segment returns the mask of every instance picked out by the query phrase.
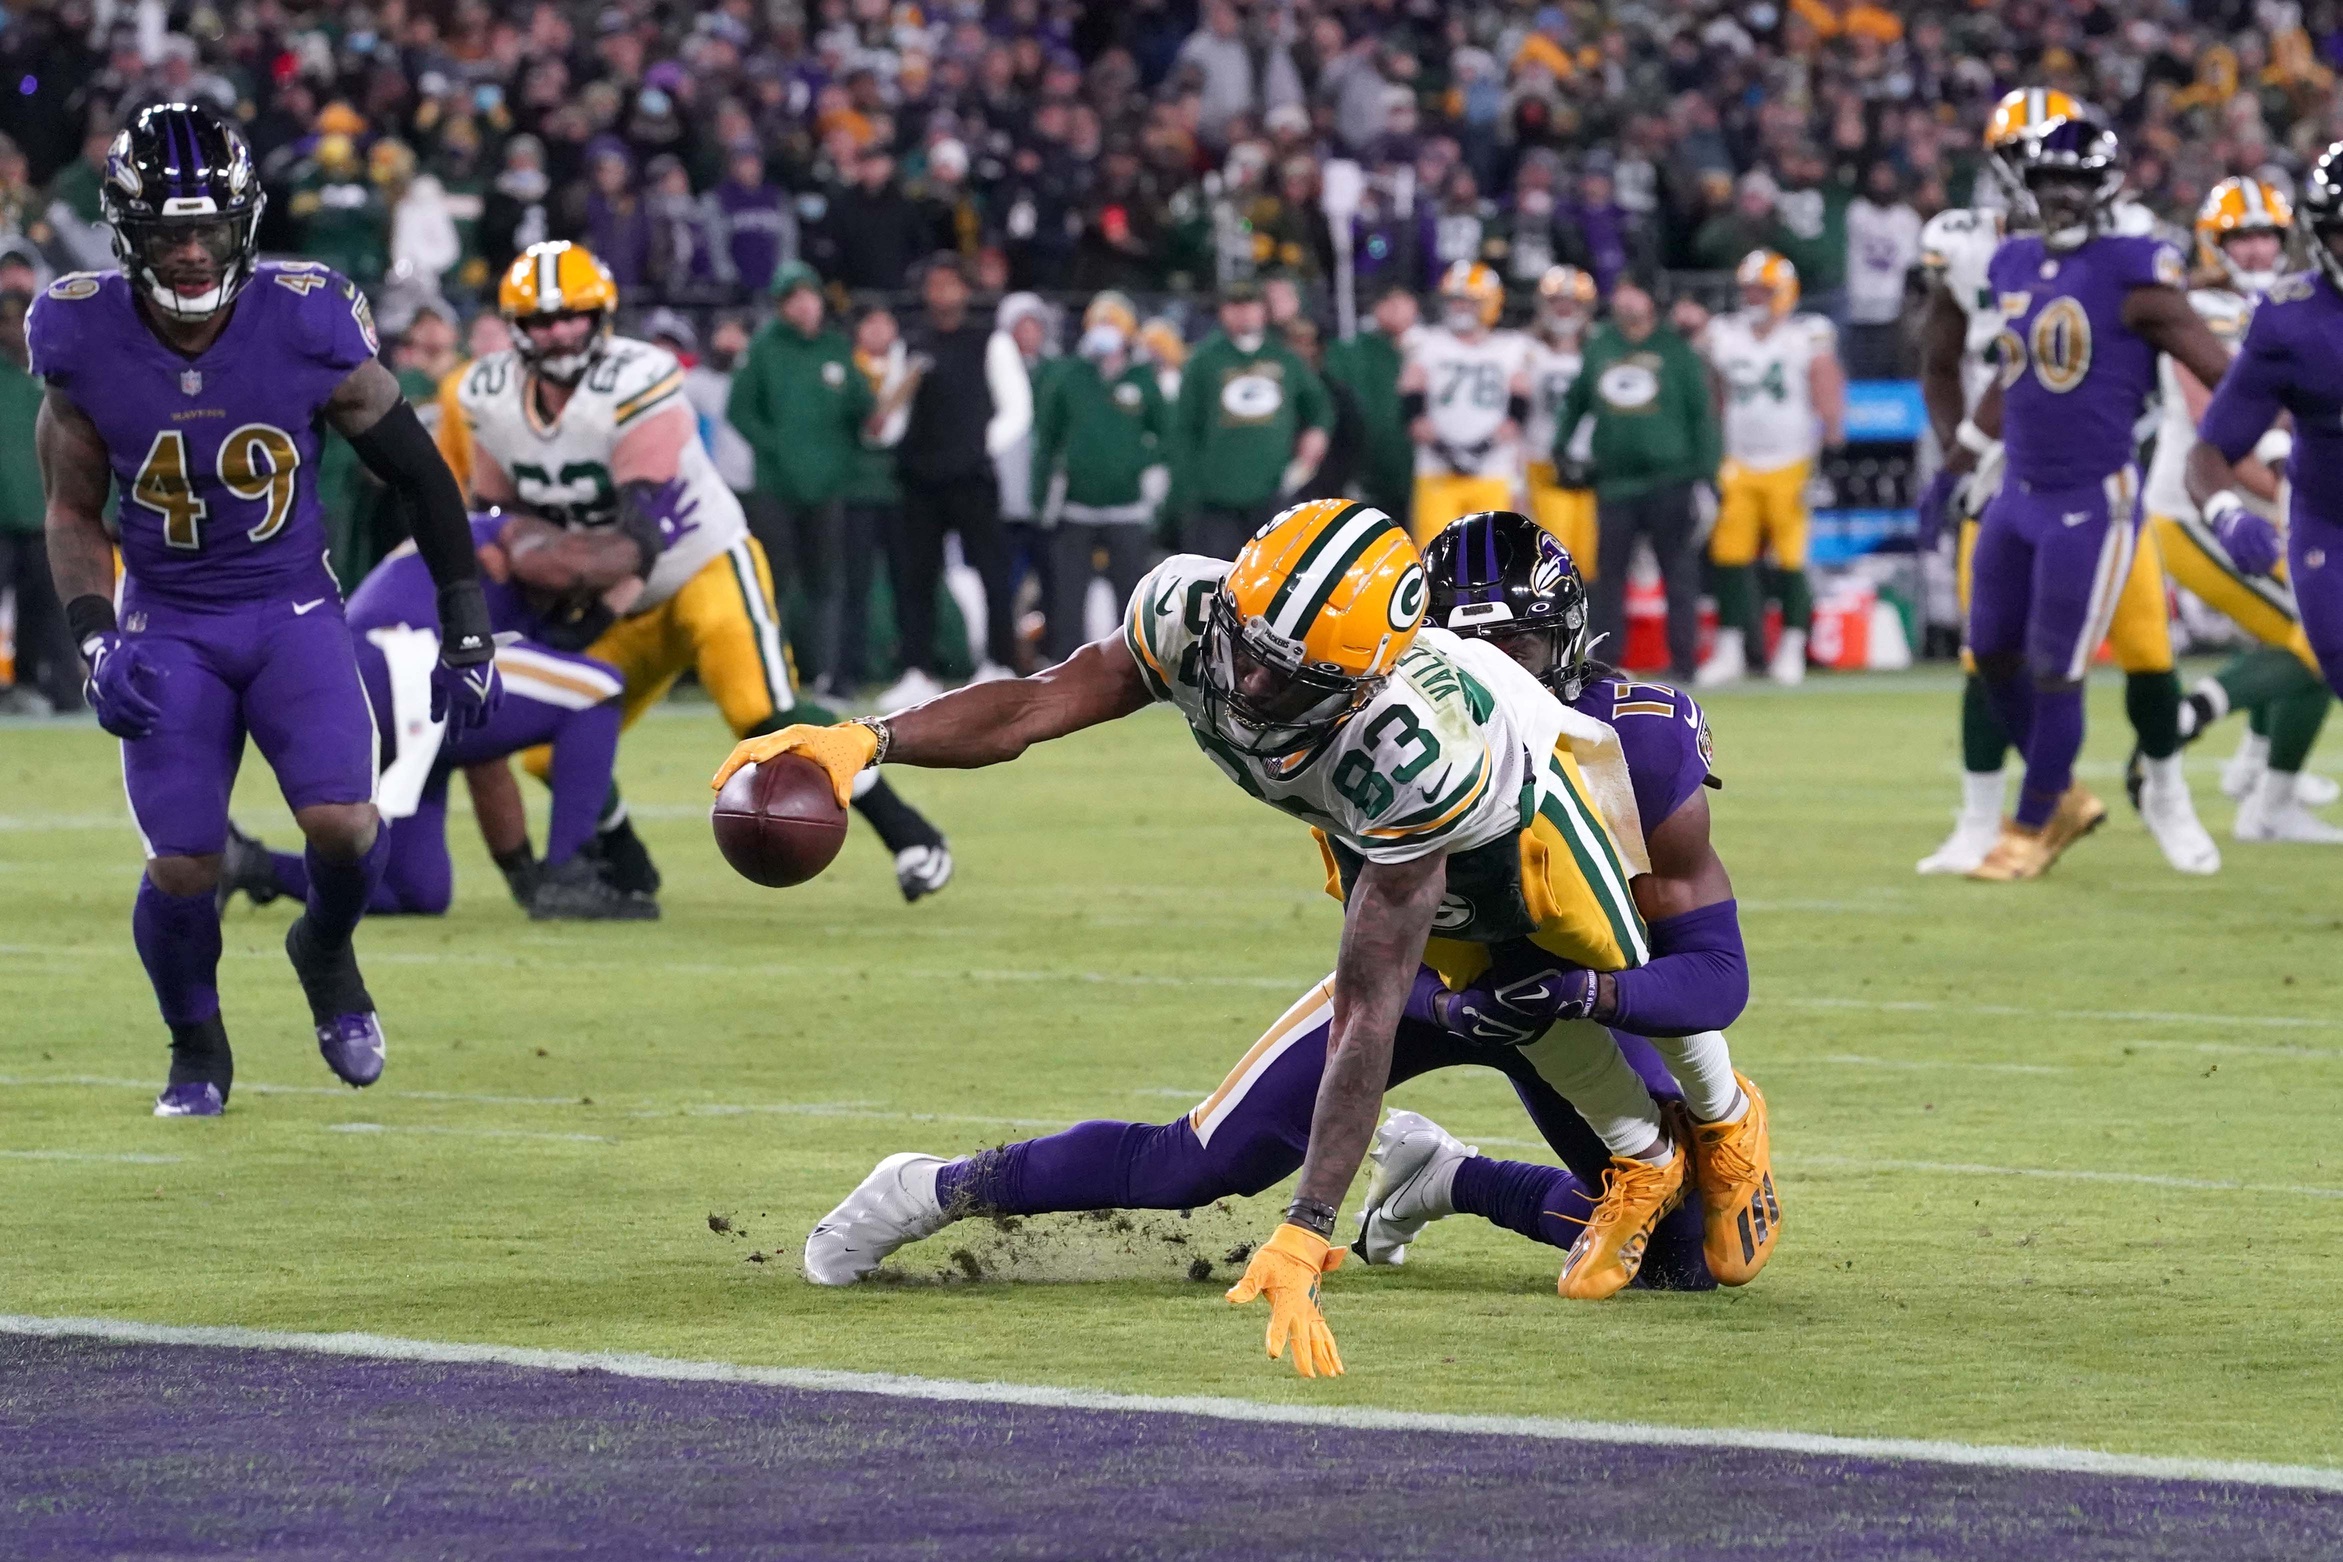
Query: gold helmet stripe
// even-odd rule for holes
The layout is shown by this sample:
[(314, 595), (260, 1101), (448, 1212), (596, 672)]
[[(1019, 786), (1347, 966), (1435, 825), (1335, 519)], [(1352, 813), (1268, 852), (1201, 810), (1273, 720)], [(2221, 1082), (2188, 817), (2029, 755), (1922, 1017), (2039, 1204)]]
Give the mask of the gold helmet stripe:
[(1264, 616), (1274, 630), (1292, 640), (1302, 640), (1344, 577), (1371, 544), (1396, 525), (1387, 514), (1362, 504), (1353, 504), (1338, 514), (1309, 545), (1272, 599)]

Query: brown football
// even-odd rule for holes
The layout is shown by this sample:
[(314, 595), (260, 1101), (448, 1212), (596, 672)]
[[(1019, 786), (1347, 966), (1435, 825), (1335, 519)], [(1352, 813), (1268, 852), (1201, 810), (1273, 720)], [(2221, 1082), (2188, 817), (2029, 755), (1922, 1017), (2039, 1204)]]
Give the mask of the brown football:
[(726, 781), (714, 804), (711, 817), (717, 844), (728, 863), (745, 878), (768, 888), (800, 885), (821, 873), (838, 856), (847, 832), (847, 812), (838, 805), (829, 775), (816, 763), (792, 752), (743, 768)]

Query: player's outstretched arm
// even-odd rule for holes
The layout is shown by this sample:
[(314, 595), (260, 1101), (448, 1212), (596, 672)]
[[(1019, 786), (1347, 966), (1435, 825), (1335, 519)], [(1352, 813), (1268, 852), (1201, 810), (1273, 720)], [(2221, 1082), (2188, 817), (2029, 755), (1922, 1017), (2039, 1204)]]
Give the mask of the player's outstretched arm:
[(1963, 471), (1974, 462), (1976, 451), (1963, 446), (1956, 435), (1967, 411), (1960, 367), (1966, 344), (1967, 320), (1947, 285), (1939, 279), (1929, 285), (1920, 330), (1920, 383), (1926, 412), (1947, 465)]
[(2232, 354), (2189, 303), (2186, 295), (2179, 287), (2157, 284), (2131, 288), (2126, 293), (2122, 313), (2123, 324), (2159, 350), (2172, 356), (2205, 386), (2217, 386), (2229, 366)]
[(718, 789), (738, 770), (785, 752), (800, 751), (830, 772), (843, 807), (858, 772), (882, 761), (934, 768), (978, 768), (1013, 760), (1032, 745), (1129, 715), (1154, 699), (1125, 641), (1118, 634), (1087, 644), (1063, 662), (1030, 677), (967, 685), (888, 718), (863, 720), (836, 727), (793, 726), (739, 743), (711, 783)]

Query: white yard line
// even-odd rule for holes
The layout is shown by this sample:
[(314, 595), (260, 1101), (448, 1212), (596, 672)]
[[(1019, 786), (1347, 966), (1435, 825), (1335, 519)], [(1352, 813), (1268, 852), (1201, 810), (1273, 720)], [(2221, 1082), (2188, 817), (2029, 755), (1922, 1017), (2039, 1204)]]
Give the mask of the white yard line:
[(0, 1158), (47, 1161), (147, 1165), (178, 1164), (184, 1160), (181, 1156), (138, 1153), (87, 1152), (55, 1149), (20, 1149), (16, 1150), (0, 1150)]
[(1784, 1166), (1839, 1169), (1861, 1172), (1915, 1172), (1936, 1175), (1961, 1175), (2110, 1183), (2194, 1191), (2240, 1192), (2343, 1200), (2343, 1187), (2284, 1184), (2256, 1184), (2236, 1181), (2072, 1168), (2013, 1167), (1983, 1164), (1799, 1154), (1777, 1158)]
[(618, 1139), (600, 1135), (426, 1125), (389, 1125), (371, 1122), (344, 1122), (324, 1125), (324, 1131), (349, 1134), (393, 1133), (439, 1135), (506, 1140), (551, 1141), (618, 1144)]
[(2328, 1030), (2343, 1030), (2343, 1017), (2329, 1018), (2257, 1015), (2233, 1015), (2196, 1012), (2076, 1009), (2035, 1009), (2007, 1005), (1826, 997), (1753, 997), (1753, 1006), (1894, 1013), (1899, 1012), (2004, 1017), (2024, 1019), (2186, 1024), (2198, 1027), (2227, 1026)]
[(1766, 1066), (1769, 1070), (1810, 1065), (1852, 1066), (1896, 1070), (1945, 1070), (2042, 1075), (2056, 1075), (2073, 1071), (2071, 1066), (1980, 1062), (1937, 1059), (1885, 1059), (1859, 1055), (1834, 1054), (1808, 1057), (1787, 1056), (1769, 1059)]
[(85, 1338), (127, 1344), (242, 1348), (389, 1361), (492, 1365), (556, 1372), (598, 1372), (642, 1380), (746, 1384), (804, 1391), (865, 1394), (902, 1399), (1139, 1414), (1187, 1415), (1231, 1422), (1455, 1435), (1510, 1436), (1562, 1442), (1762, 1451), (1813, 1458), (1912, 1462), (1987, 1469), (2226, 1484), (2343, 1493), (2343, 1468), (2125, 1454), (2078, 1448), (1982, 1445), (1940, 1440), (1841, 1436), (1780, 1430), (1670, 1426), (1543, 1417), (1449, 1414), (1362, 1407), (1271, 1404), (1226, 1397), (1141, 1395), (1040, 1385), (964, 1381), (825, 1369), (751, 1366), (725, 1362), (405, 1339), (357, 1333), (294, 1333), (232, 1327), (184, 1327), (98, 1319), (0, 1315), (0, 1334), (46, 1339)]

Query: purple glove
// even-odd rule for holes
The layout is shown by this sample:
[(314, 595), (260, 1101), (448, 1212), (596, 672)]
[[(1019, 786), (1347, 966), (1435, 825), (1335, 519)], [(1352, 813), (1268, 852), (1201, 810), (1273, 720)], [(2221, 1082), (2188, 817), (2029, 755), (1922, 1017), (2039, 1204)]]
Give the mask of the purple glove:
[(1590, 1018), (1597, 1004), (1598, 990), (1596, 974), (1537, 950), (1532, 961), (1502, 958), (1471, 987), (1433, 1002), (1445, 1028), (1468, 1039), (1517, 1046), (1535, 1041), (1553, 1022)]
[(502, 700), (503, 688), (494, 659), (463, 666), (452, 666), (443, 661), (432, 667), (430, 719), (446, 722), (451, 733), (475, 730), (485, 726)]
[(163, 712), (146, 691), (160, 684), (164, 672), (148, 658), (141, 644), (110, 630), (90, 635), (80, 648), (90, 670), (85, 692), (102, 728), (119, 739), (134, 740), (149, 736)]
[(2283, 554), (2277, 529), (2269, 519), (2246, 507), (2232, 494), (2225, 492), (2217, 495), (2205, 508), (2213, 531), (2239, 572), (2249, 575), (2269, 575)]
[(1922, 554), (1934, 552), (1941, 541), (1961, 478), (1941, 467), (1921, 492), (1916, 501), (1917, 524), (1916, 550)]
[(697, 527), (698, 498), (690, 494), (683, 478), (679, 477), (655, 486), (647, 482), (630, 483), (622, 494), (619, 526), (644, 551), (643, 572), (646, 576), (661, 556)]

